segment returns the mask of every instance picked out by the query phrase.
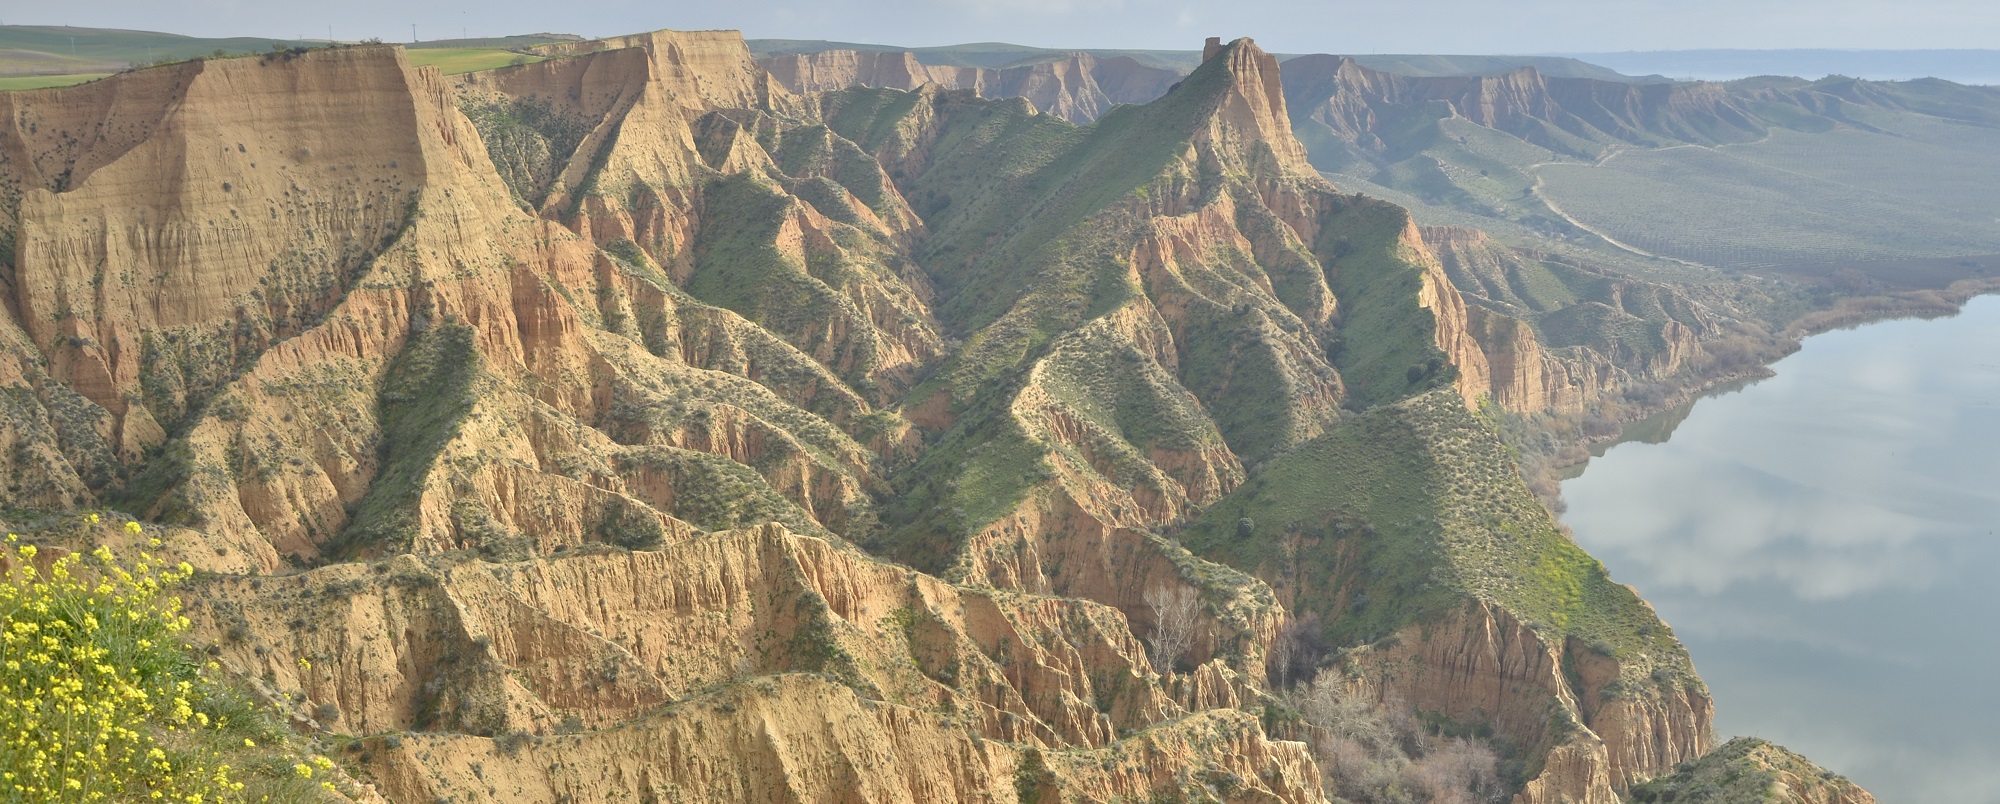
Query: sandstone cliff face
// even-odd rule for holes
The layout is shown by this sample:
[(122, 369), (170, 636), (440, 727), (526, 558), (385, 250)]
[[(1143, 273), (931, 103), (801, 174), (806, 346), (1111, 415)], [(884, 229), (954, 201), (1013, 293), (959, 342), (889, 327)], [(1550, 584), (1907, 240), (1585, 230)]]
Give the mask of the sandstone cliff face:
[(1543, 349), (1529, 326), (1520, 320), (1474, 307), (1470, 308), (1474, 338), (1481, 344), (1491, 371), (1490, 395), (1495, 403), (1510, 411), (1576, 414), (1584, 411), (1590, 402), (1613, 389), (1611, 372), (1596, 363), (1565, 360)]
[(1022, 97), (1040, 111), (1076, 123), (1092, 122), (1116, 105), (1146, 103), (1164, 95), (1181, 76), (1174, 71), (1145, 66), (1130, 57), (1098, 58), (1086, 53), (1070, 53), (1056, 60), (998, 68), (964, 67), (922, 64), (913, 53), (837, 50), (777, 56), (759, 60), (777, 82), (797, 94), (833, 91), (857, 86), (915, 90), (930, 84), (946, 90), (969, 90), (979, 97), (996, 98)]
[(1440, 258), (1446, 273), (1472, 305), (1471, 329), (1493, 371), (1487, 390), (1495, 402), (1512, 411), (1578, 413), (1604, 395), (1641, 383), (1666, 380), (1680, 374), (1705, 353), (1701, 342), (1724, 334), (1721, 319), (1703, 305), (1669, 288), (1596, 269), (1572, 260), (1496, 243), (1481, 231), (1441, 225), (1422, 229), (1422, 238)]
[[(1214, 44), (1205, 65), (1153, 105), (1111, 110), (1086, 129), (974, 88), (793, 94), (756, 65), (733, 34), (663, 32), (550, 47), (556, 60), (447, 79), (382, 46), (178, 65), (64, 90), (0, 94), (12, 127), (0, 146), (11, 237), (0, 320), (0, 463), (10, 494), (48, 508), (117, 502), (172, 529), (174, 553), (211, 572), (192, 614), (223, 660), (317, 729), (370, 738), (370, 769), (394, 799), (667, 796), (928, 799), (971, 796), (1321, 800), (1316, 766), (1300, 744), (1268, 739), (1249, 712), (1268, 700), (1267, 659), (1293, 608), (1351, 614), (1356, 600), (1255, 563), (1233, 571), (1161, 535), (1261, 486), (1258, 468), (1333, 433), (1359, 409), (1441, 404), (1461, 421), (1480, 396), (1536, 384), (1519, 376), (1533, 342), (1517, 338), (1501, 380), (1487, 326), (1400, 208), (1338, 193), (1306, 165), (1274, 59), (1247, 40)], [(1485, 607), (1406, 635), (1408, 697), (1495, 720), (1542, 764), (1528, 800), (1599, 797), (1702, 750), (1706, 699), (1612, 691), (1672, 659), (1596, 662), (1522, 624), (1540, 602), (1472, 582), (1464, 562), (1446, 567), (1451, 600)], [(1198, 601), (1185, 652), (1148, 657), (1163, 590)], [(1450, 532), (1497, 552), (1519, 535), (1455, 490)], [(1060, 99), (1104, 78), (1104, 65), (1074, 61), (1031, 74)], [(1449, 459), (1471, 448), (1441, 439), (1421, 450), (1438, 468), (1422, 493), (1444, 494)], [(1598, 305), (1625, 315), (1658, 297), (1626, 285), (1605, 288)]]
[(767, 115), (793, 106), (784, 90), (765, 87), (770, 77), (750, 61), (738, 37), (728, 49), (714, 36), (663, 32), (605, 42), (605, 51), (465, 78), (463, 102), (500, 109), (495, 127), (540, 123), (546, 129), (590, 132), (560, 140), (575, 147), (550, 158), (564, 166), (538, 203), (542, 217), (558, 220), (643, 269), (655, 266), (697, 297), (742, 314), (865, 390), (879, 403), (901, 390), (922, 364), (938, 355), (943, 345), (924, 301), (928, 291), (907, 255), (907, 240), (917, 221), (879, 166), (856, 148), (823, 130), (780, 125)]
[[(1190, 710), (1242, 703), (1155, 675), (1118, 612), (1089, 602), (956, 587), (827, 542), (769, 526), (693, 539), (660, 552), (603, 552), (508, 564), (404, 556), (376, 566), (344, 565), (286, 578), (221, 578), (209, 583), (192, 614), (229, 666), (293, 700), (322, 727), (352, 734), (421, 731), (475, 735), (400, 738), (371, 769), (396, 801), (483, 788), (482, 771), (523, 801), (680, 791), (721, 800), (756, 800), (783, 789), (800, 798), (861, 796), (868, 800), (956, 798), (1008, 789), (1017, 779), (1094, 791), (1098, 796), (1147, 795), (1213, 784), (1203, 773), (1240, 779), (1231, 797), (1259, 794), (1290, 801), (1318, 801), (1317, 772), (1298, 744), (1268, 742), (1250, 714), (1223, 710), (1189, 717)], [(1101, 760), (1043, 758), (1042, 749), (1100, 749)], [(1163, 752), (1186, 764), (1159, 762)]]
[[(441, 792), (479, 791), (496, 801), (604, 800), (617, 798), (726, 801), (843, 800), (906, 802), (977, 800), (1010, 801), (1055, 796), (1095, 802), (1155, 798), (1241, 802), (1323, 802), (1310, 758), (1299, 743), (1263, 741), (1253, 718), (1241, 712), (1221, 711), (1195, 715), (1100, 750), (1054, 752), (974, 739), (949, 723), (908, 707), (858, 699), (850, 689), (807, 674), (738, 684), (674, 706), (624, 729), (518, 741), (513, 746), (477, 736), (423, 735), (400, 738), (393, 746), (379, 738), (368, 741), (386, 793), (399, 800), (424, 800)], [(783, 771), (743, 775), (732, 770), (740, 764)]]
[(1391, 648), (1373, 650), (1357, 659), (1378, 694), (1399, 696), (1421, 710), (1437, 712), (1459, 720), (1492, 724), (1495, 730), (1531, 746), (1540, 763), (1527, 787), (1515, 799), (1517, 804), (1549, 802), (1617, 802), (1636, 784), (1671, 771), (1682, 762), (1699, 758), (1711, 748), (1713, 704), (1704, 690), (1653, 680), (1649, 661), (1624, 662), (1599, 654), (1574, 639), (1549, 639), (1492, 604), (1476, 603), (1442, 621), (1404, 630)]
[[(34, 151), (23, 137), (8, 169), (49, 185), (23, 194), (13, 283), (24, 354), (45, 356), (17, 364), (26, 434), (40, 433), (16, 476), (57, 469), (43, 497), (74, 502), (117, 481), (104, 453), (130, 462), (177, 430), (169, 455), (126, 484), (149, 515), (195, 523), (269, 570), (282, 558), (380, 550), (399, 543), (423, 550), (470, 548), (505, 556), (622, 537), (643, 545), (756, 516), (840, 530), (865, 519), (877, 461), (907, 449), (907, 436), (838, 377), (907, 376), (913, 353), (842, 328), (797, 331), (812, 355), (729, 312), (691, 298), (641, 254), (607, 255), (556, 224), (517, 211), (452, 88), (433, 72), (410, 69), (394, 48), (354, 48), (287, 57), (217, 61), (118, 78), (87, 95), (8, 94), (7, 103), (75, 109), (97, 101), (119, 118), (123, 82), (181, 81), (186, 98), (160, 121), (82, 149)], [(656, 59), (613, 58), (658, 80), (636, 85), (679, 121), (693, 104), (753, 99), (756, 81), (696, 81), (709, 40), (699, 37)], [(779, 246), (841, 235), (800, 201), (772, 236)], [(190, 151), (177, 185), (126, 182)], [(927, 343), (921, 315), (885, 313), (899, 331)], [(719, 488), (714, 470), (755, 464)], [(884, 303), (922, 306), (909, 290)], [(617, 104), (588, 92), (579, 103)]]
[[(310, 69), (281, 58), (197, 62), (106, 85), (0, 98), (14, 127), (4, 168), (18, 193), (7, 222), (19, 228), (14, 244), (13, 299), (22, 331), (48, 359), (48, 374), (111, 414), (110, 438), (126, 461), (158, 443), (204, 396), (273, 342), (311, 328), (354, 283), (363, 266), (399, 231), (430, 168), (420, 140), (422, 92), (408, 71), (376, 69), (381, 60), (353, 51), (310, 57)], [(381, 132), (377, 139), (332, 136), (328, 120), (350, 121)], [(157, 167), (168, 162), (177, 166), (163, 183)]]
[(1414, 77), (1375, 71), (1342, 56), (1310, 55), (1287, 62), (1286, 93), (1301, 119), (1339, 140), (1353, 143), (1364, 151), (1381, 152), (1389, 146), (1375, 132), (1433, 103), (1445, 107), (1445, 114), (1503, 131), (1560, 153), (1592, 158), (1603, 145), (1619, 143), (1648, 147), (1684, 142), (1712, 144), (1753, 141), (1765, 135), (1766, 126), (1719, 83), (1628, 84), (1580, 78), (1547, 77), (1530, 67), (1495, 76)]

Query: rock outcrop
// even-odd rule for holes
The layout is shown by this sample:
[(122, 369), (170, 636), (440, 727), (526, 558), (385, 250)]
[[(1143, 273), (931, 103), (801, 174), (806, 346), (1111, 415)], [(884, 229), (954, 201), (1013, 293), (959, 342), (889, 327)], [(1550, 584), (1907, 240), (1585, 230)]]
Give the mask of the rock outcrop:
[(1075, 123), (1090, 123), (1117, 105), (1147, 103), (1165, 94), (1182, 76), (1175, 71), (1147, 66), (1130, 57), (1101, 58), (1078, 51), (1056, 59), (996, 68), (925, 65), (911, 52), (829, 50), (814, 53), (771, 56), (759, 61), (781, 85), (798, 94), (833, 91), (855, 86), (913, 90), (929, 85), (948, 90), (968, 90), (984, 98), (1024, 98), (1038, 110)]
[(1309, 55), (1286, 62), (1286, 92), (1302, 125), (1311, 125), (1316, 133), (1378, 154), (1392, 147), (1378, 133), (1429, 106), (1442, 106), (1444, 115), (1462, 118), (1561, 153), (1593, 158), (1604, 145), (1615, 143), (1647, 147), (1689, 142), (1707, 145), (1753, 141), (1767, 134), (1768, 126), (1721, 83), (1628, 83), (1546, 76), (1529, 66), (1502, 75), (1414, 77), (1376, 71), (1343, 56)]
[(1670, 801), (1687, 802), (1764, 801), (1785, 804), (1874, 804), (1875, 798), (1857, 785), (1780, 746), (1754, 738), (1736, 738), (1697, 761), (1686, 764), (1677, 772), (1633, 789), (1632, 800), (1647, 804)]
[[(219, 659), (269, 698), (293, 702), (300, 727), (366, 739), (355, 759), (391, 798), (1017, 798), (1324, 800), (1312, 755), (1262, 731), (1279, 640), (1312, 622), (1384, 691), (1499, 731), (1532, 767), (1522, 801), (1602, 800), (1705, 750), (1708, 701), (1670, 630), (1558, 534), (1473, 408), (1486, 396), (1519, 406), (1574, 404), (1563, 387), (1603, 382), (1550, 350), (1589, 347), (1611, 364), (1668, 372), (1691, 353), (1670, 327), (1650, 352), (1552, 313), (1501, 320), (1500, 299), (1461, 295), (1473, 249), (1428, 245), (1405, 209), (1337, 191), (1307, 164), (1275, 59), (1248, 40), (1211, 43), (1203, 65), (1146, 106), (1102, 106), (1107, 61), (1035, 65), (1005, 92), (1069, 103), (987, 99), (1005, 70), (952, 90), (927, 71), (913, 88), (794, 92), (755, 63), (736, 34), (666, 32), (545, 46), (551, 60), (449, 79), (376, 45), (139, 70), (74, 89), (1, 94), (0, 209), (8, 235), (0, 325), (0, 469), (12, 500), (47, 509), (117, 504), (172, 537), (165, 550), (207, 571), (189, 611)], [(1697, 327), (1653, 289), (1604, 281), (1584, 311)], [(791, 80), (865, 83), (857, 61), (795, 63)], [(874, 60), (884, 83), (915, 68)]]
[(1424, 711), (1436, 712), (1462, 722), (1490, 724), (1495, 730), (1534, 747), (1542, 766), (1516, 800), (1517, 804), (1552, 802), (1618, 802), (1632, 786), (1706, 754), (1711, 748), (1713, 705), (1704, 688), (1656, 680), (1650, 656), (1628, 663), (1600, 653), (1574, 638), (1549, 638), (1491, 604), (1476, 603), (1442, 621), (1409, 628), (1397, 635), (1395, 647), (1374, 650), (1356, 659), (1380, 695), (1394, 695)]
[(870, 800), (954, 799), (1012, 789), (1017, 782), (1148, 798), (1237, 779), (1232, 796), (1263, 795), (1286, 801), (1320, 801), (1316, 770), (1300, 745), (1266, 740), (1253, 716), (1215, 705), (1241, 705), (1157, 675), (1116, 610), (1085, 601), (958, 587), (774, 525), (695, 538), (657, 552), (593, 552), (512, 564), (405, 556), (371, 566), (351, 563), (285, 578), (221, 577), (207, 582), (191, 615), (229, 668), (295, 705), (316, 727), (354, 734), (433, 732), (374, 743), (381, 755), (370, 768), (393, 800), (414, 800), (496, 784), (507, 800), (592, 799), (682, 791), (720, 800), (759, 800), (784, 789), (801, 798), (860, 795)]
[(1665, 381), (1682, 374), (1705, 353), (1702, 342), (1724, 334), (1723, 318), (1678, 290), (1589, 266), (1572, 259), (1500, 244), (1478, 230), (1439, 225), (1422, 229), (1422, 235), (1473, 310), (1469, 327), (1492, 369), (1486, 392), (1499, 405), (1518, 412), (1578, 413), (1600, 398), (1637, 384)]

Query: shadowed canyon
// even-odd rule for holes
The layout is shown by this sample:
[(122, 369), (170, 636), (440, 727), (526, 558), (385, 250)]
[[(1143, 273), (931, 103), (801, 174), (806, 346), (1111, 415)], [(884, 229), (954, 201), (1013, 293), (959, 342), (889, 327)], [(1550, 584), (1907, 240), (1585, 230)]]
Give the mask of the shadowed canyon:
[[(1591, 218), (1557, 174), (1650, 148), (1715, 149), (1821, 127), (1870, 135), (1946, 114), (1985, 135), (1967, 87), (1912, 99), (1906, 87), (1628, 83), (1515, 69), (1498, 76), (1399, 76), (1330, 55), (1279, 60), (1248, 39), (1213, 40), (1187, 65), (1081, 52), (1004, 66), (926, 64), (913, 53), (828, 48), (759, 55), (736, 32), (662, 32), (532, 44), (518, 64), (449, 75), (378, 43), (182, 61), (68, 87), (0, 92), (0, 522), (46, 550), (153, 547), (191, 570), (181, 589), (189, 639), (225, 675), (338, 764), (318, 797), (356, 801), (974, 801), (1873, 802), (1861, 788), (1772, 743), (1715, 740), (1716, 704), (1675, 632), (1558, 524), (1555, 470), (1621, 423), (1723, 380), (1755, 376), (1808, 332), (1852, 320), (1950, 308), (1991, 285), (1977, 266), (1903, 280), (1832, 264), (1900, 248), (1877, 237), (1837, 253), (1814, 246), (1659, 248), (1624, 218)], [(1976, 231), (1896, 255), (1945, 259), (2000, 250)], [(1951, 215), (1984, 216), (1982, 190), (1962, 188)]]

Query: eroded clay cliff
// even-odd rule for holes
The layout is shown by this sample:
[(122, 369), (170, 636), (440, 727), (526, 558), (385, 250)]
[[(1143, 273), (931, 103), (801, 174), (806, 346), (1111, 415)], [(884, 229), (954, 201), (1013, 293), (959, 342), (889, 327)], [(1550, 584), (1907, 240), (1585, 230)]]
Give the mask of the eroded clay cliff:
[(1118, 104), (1145, 104), (1165, 94), (1182, 77), (1178, 72), (1144, 65), (1129, 56), (1102, 58), (1078, 51), (1056, 59), (996, 68), (926, 65), (910, 52), (829, 50), (814, 53), (773, 56), (758, 61), (777, 81), (795, 93), (826, 92), (858, 86), (913, 90), (929, 85), (948, 90), (968, 90), (987, 98), (1023, 97), (1038, 110), (1076, 123), (1090, 123)]
[[(1540, 348), (1465, 300), (1404, 209), (1337, 191), (1305, 163), (1275, 59), (1248, 40), (1212, 44), (1202, 66), (1152, 104), (1108, 109), (1088, 128), (967, 86), (793, 92), (753, 62), (735, 34), (663, 32), (549, 47), (553, 60), (453, 78), (410, 66), (396, 47), (359, 47), (158, 67), (71, 89), (6, 94), (7, 306), (0, 330), (8, 490), (44, 509), (117, 504), (172, 535), (171, 551), (208, 571), (191, 612), (223, 661), (298, 712), (300, 727), (367, 739), (356, 758), (395, 800), (705, 795), (912, 800), (1077, 791), (1089, 797), (1321, 801), (1319, 769), (1302, 745), (1266, 736), (1257, 716), (1273, 699), (1269, 655), (1298, 612), (1354, 613), (1353, 578), (1184, 548), (1171, 533), (1251, 495), (1314, 493), (1262, 471), (1380, 410), (1420, 410), (1425, 499), (1439, 499), (1449, 543), (1435, 599), (1370, 666), (1410, 701), (1488, 723), (1529, 752), (1527, 801), (1594, 800), (1705, 750), (1707, 702), (1669, 635), (1592, 654), (1542, 599), (1479, 572), (1476, 558), (1530, 544), (1554, 576), (1601, 590), (1588, 558), (1548, 549), (1542, 512), (1468, 410), (1485, 397), (1560, 406), (1560, 389), (1525, 376)], [(1194, 601), (1184, 645), (1161, 656), (1161, 594)], [(1502, 515), (1450, 482), (1460, 468), (1510, 497)], [(1043, 71), (1067, 95), (1103, 74), (1076, 60)], [(1372, 454), (1327, 476), (1359, 482), (1395, 460)], [(1664, 666), (1683, 694), (1618, 686)], [(1658, 623), (1622, 608), (1614, 638)]]

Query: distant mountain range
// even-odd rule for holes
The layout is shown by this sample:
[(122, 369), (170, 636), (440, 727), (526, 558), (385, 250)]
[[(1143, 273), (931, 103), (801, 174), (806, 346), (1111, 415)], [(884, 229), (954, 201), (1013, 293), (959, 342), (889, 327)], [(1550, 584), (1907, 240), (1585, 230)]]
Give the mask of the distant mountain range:
[(1769, 50), (1708, 49), (1696, 50), (1578, 53), (1559, 54), (1627, 74), (1657, 74), (1676, 79), (1727, 80), (1766, 75), (1795, 76), (1813, 78), (1835, 75), (1876, 80), (1895, 81), (1932, 77), (1964, 84), (2000, 85), (2000, 50), (1987, 49), (1927, 50), (1853, 50), (1813, 49)]
[[(909, 53), (926, 65), (951, 67), (996, 69), (1020, 67), (1062, 60), (1076, 53), (1085, 53), (1097, 59), (1131, 58), (1142, 66), (1188, 73), (1201, 62), (1199, 50), (1056, 49), (990, 42), (919, 48), (814, 40), (752, 39), (746, 42), (760, 61), (781, 56), (810, 55), (832, 51)], [(1350, 55), (1357, 62), (1372, 69), (1419, 77), (1503, 74), (1529, 65), (1547, 75), (1617, 81), (1664, 81), (1660, 76), (1635, 77), (1566, 56), (1445, 55), (1425, 54)], [(1281, 64), (1302, 54), (1275, 54)]]

